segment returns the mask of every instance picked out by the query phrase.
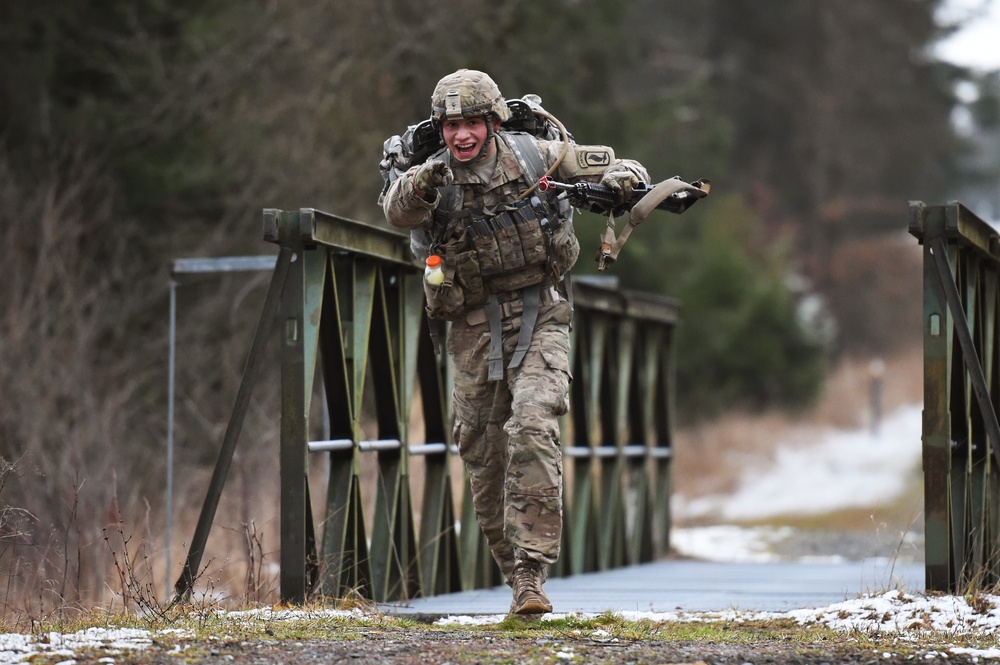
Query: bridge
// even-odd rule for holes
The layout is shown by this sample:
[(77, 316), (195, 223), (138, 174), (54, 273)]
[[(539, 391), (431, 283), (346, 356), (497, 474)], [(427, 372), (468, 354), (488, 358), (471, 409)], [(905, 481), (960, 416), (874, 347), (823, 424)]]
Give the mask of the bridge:
[[(310, 209), (264, 211), (264, 239), (278, 246), (269, 288), (216, 466), (175, 593), (189, 595), (208, 538), (270, 331), (276, 326), (281, 347), (280, 508), (280, 595), (283, 602), (300, 603), (316, 595), (335, 597), (354, 592), (397, 611), (431, 612), (436, 597), (496, 604), (489, 593), (503, 582), (476, 523), (449, 426), (450, 371), (446, 357), (436, 354), (424, 317), (421, 272), (411, 259), (406, 234)], [(571, 411), (560, 422), (565, 461), (564, 550), (547, 586), (558, 603), (563, 578), (607, 588), (596, 573), (616, 576), (618, 598), (607, 602), (644, 605), (620, 590), (642, 588), (652, 578), (683, 583), (693, 607), (698, 597), (712, 597), (728, 606), (762, 571), (724, 572), (690, 562), (664, 562), (669, 551), (676, 303), (670, 299), (575, 279)], [(999, 378), (996, 334), (1000, 240), (992, 229), (959, 204), (936, 206), (912, 203), (910, 231), (925, 247), (925, 417), (923, 438), (927, 544), (923, 584), (929, 590), (952, 591), (997, 581), (997, 489), (993, 474), (1000, 431), (995, 411)], [(327, 455), (329, 471), (320, 524), (316, 524), (307, 478), (310, 457)], [(376, 456), (379, 478), (374, 506), (362, 503), (360, 461), (364, 455)], [(816, 598), (866, 591), (847, 585), (832, 571), (811, 576)], [(322, 438), (310, 430), (311, 413), (320, 401), (327, 415)], [(676, 593), (661, 595), (647, 584), (648, 604), (678, 602)], [(801, 580), (802, 568), (772, 572), (780, 583)], [(793, 589), (771, 584), (775, 593), (796, 598)], [(727, 579), (729, 594), (711, 595)], [(904, 573), (911, 583), (919, 576), (910, 568)]]

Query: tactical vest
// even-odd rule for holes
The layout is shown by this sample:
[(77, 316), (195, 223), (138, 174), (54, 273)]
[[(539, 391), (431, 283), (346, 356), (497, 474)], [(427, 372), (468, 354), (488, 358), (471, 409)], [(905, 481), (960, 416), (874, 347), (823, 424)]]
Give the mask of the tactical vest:
[[(443, 257), (446, 281), (441, 287), (428, 289), (428, 314), (433, 318), (454, 320), (477, 308), (484, 307), (493, 295), (500, 302), (518, 297), (523, 289), (545, 283), (553, 284), (560, 278), (558, 266), (554, 264), (553, 236), (571, 219), (572, 209), (567, 202), (551, 200), (546, 194), (535, 193), (530, 197), (496, 205), (461, 209), (461, 188), (455, 184), (440, 190), (441, 198), (435, 212), (432, 229), (425, 237), (426, 251), (420, 237), (413, 240), (416, 255), (435, 253)], [(544, 174), (545, 165), (539, 148), (530, 134), (505, 131), (505, 136), (528, 182), (534, 182)]]
[[(425, 258), (430, 252), (444, 256), (445, 283), (435, 286), (424, 283), (430, 332), (439, 347), (443, 320), (457, 320), (481, 312), (489, 326), (488, 381), (500, 381), (503, 377), (502, 321), (509, 314), (520, 313), (521, 321), (517, 343), (507, 368), (518, 368), (530, 346), (544, 286), (559, 286), (562, 271), (570, 267), (580, 249), (571, 225), (572, 209), (567, 199), (557, 200), (549, 194), (539, 193), (492, 206), (464, 208), (461, 187), (453, 185), (439, 190), (441, 197), (435, 212), (431, 231), (411, 231), (411, 246), (418, 257)], [(505, 131), (505, 137), (517, 160), (523, 176), (530, 184), (545, 175), (545, 165), (539, 146), (529, 134)], [(573, 255), (561, 268), (558, 258)], [(516, 308), (504, 309), (508, 305), (520, 305)], [(564, 287), (569, 297), (568, 281)]]

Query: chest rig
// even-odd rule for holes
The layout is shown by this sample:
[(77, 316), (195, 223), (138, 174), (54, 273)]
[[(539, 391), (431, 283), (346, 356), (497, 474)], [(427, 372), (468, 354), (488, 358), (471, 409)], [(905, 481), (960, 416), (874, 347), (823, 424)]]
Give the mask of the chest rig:
[(567, 202), (539, 192), (518, 199), (518, 192), (529, 189), (523, 180), (533, 183), (544, 175), (545, 165), (540, 150), (532, 137), (524, 133), (506, 132), (502, 135), (519, 163), (523, 178), (508, 184), (514, 188), (499, 204), (485, 205), (483, 196), (467, 186), (453, 185), (442, 189), (429, 239), (429, 252), (443, 255), (447, 282), (460, 289), (462, 296), (461, 312), (471, 320), (480, 308), (489, 326), (491, 339), (488, 368), (490, 382), (503, 377), (502, 322), (504, 318), (520, 311), (521, 325), (516, 348), (507, 367), (518, 368), (528, 350), (540, 306), (547, 295), (549, 303), (561, 276), (554, 264), (553, 237), (564, 224), (570, 223), (572, 210)]

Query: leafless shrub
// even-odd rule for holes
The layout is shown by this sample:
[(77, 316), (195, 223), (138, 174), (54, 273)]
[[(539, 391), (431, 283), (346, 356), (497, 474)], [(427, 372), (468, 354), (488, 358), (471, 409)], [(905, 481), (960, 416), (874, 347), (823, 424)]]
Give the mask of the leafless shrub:
[(149, 560), (146, 542), (141, 540), (137, 543), (133, 543), (134, 535), (126, 535), (124, 524), (120, 521), (115, 527), (103, 529), (104, 540), (111, 554), (117, 576), (117, 591), (123, 610), (130, 613), (135, 612), (147, 617), (165, 618), (164, 606), (158, 598), (152, 576), (152, 567)]
[(246, 536), (246, 547), (248, 556), (245, 589), (245, 602), (249, 605), (261, 603), (264, 584), (264, 567), (265, 555), (260, 533), (258, 532), (255, 523), (251, 522), (244, 525), (244, 532)]

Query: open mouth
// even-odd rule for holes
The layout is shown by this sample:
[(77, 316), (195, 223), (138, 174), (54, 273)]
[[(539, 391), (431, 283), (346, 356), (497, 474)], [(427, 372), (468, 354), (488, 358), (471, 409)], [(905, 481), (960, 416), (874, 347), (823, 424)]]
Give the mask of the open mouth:
[(466, 143), (456, 143), (454, 147), (455, 149), (455, 156), (461, 161), (467, 161), (475, 157), (478, 152), (478, 144), (475, 142), (468, 142)]

